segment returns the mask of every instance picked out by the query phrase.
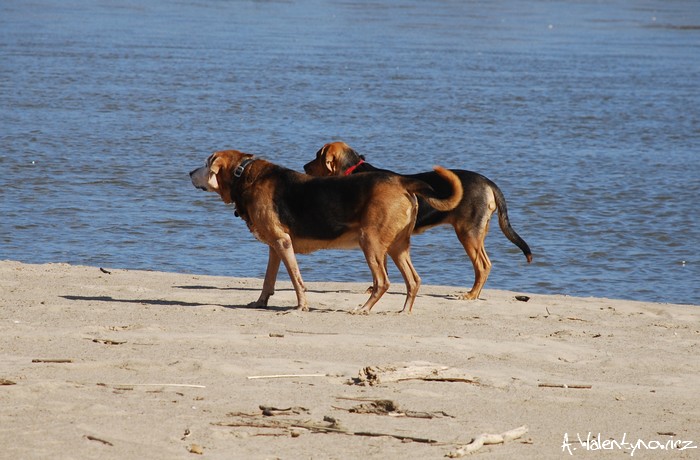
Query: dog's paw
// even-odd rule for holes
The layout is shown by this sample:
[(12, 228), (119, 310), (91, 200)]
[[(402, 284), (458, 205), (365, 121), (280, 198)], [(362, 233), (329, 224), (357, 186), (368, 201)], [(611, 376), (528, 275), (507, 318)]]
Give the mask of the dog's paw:
[(471, 292), (467, 292), (460, 294), (456, 296), (458, 300), (478, 300), (478, 295), (474, 294), (470, 291)]

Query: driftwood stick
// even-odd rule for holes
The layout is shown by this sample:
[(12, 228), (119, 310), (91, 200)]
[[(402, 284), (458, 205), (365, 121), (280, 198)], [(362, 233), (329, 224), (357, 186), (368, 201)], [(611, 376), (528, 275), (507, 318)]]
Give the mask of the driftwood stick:
[(100, 385), (110, 386), (117, 387), (144, 386), (162, 386), (173, 387), (196, 388), (207, 388), (203, 385), (189, 384), (167, 383), (119, 383), (115, 384), (113, 383), (111, 384), (97, 384)]
[(94, 339), (87, 338), (85, 339), (90, 340), (95, 343), (99, 343), (107, 345), (119, 345), (127, 343), (126, 341), (119, 341), (108, 339), (92, 338)]
[(467, 383), (479, 385), (481, 383), (478, 378), (460, 377), (456, 377), (428, 376), (421, 379), (427, 381), (450, 382), (454, 382)]
[(393, 434), (370, 432), (351, 432), (350, 434), (357, 436), (378, 437), (391, 437), (403, 441), (411, 441), (421, 443), (433, 444), (437, 444), (439, 442), (433, 439)]
[(438, 365), (427, 363), (415, 363), (404, 365), (372, 366), (368, 366), (361, 369), (355, 383), (362, 385), (374, 385), (391, 382), (398, 382), (406, 380), (417, 380), (447, 382), (460, 382), (480, 385), (481, 381), (477, 378), (465, 375), (462, 371), (445, 366)]
[(105, 445), (112, 446), (113, 446), (113, 443), (90, 435), (86, 435), (85, 438), (89, 440), (99, 442)]
[(481, 434), (470, 443), (458, 449), (447, 454), (447, 457), (452, 458), (459, 458), (477, 451), (485, 445), (501, 444), (521, 437), (528, 432), (528, 426), (522, 426), (500, 434)]
[(312, 377), (326, 377), (328, 374), (278, 374), (276, 375), (268, 375), (250, 376), (246, 377), (250, 380), (255, 379), (270, 379), (289, 378)]
[(593, 385), (587, 384), (564, 384), (544, 383), (540, 383), (537, 387), (544, 388), (554, 388), (577, 389), (591, 389)]
[(32, 363), (73, 363), (73, 359), (42, 359), (38, 358), (40, 359), (32, 359)]
[(310, 421), (292, 420), (275, 420), (265, 419), (259, 420), (224, 422), (212, 423), (216, 426), (235, 427), (248, 427), (274, 429), (302, 428), (317, 433), (333, 433), (358, 436), (379, 437), (390, 437), (401, 440), (408, 440), (416, 442), (434, 444), (438, 441), (431, 439), (395, 434), (373, 432), (361, 431), (352, 431), (339, 425), (332, 419), (324, 423)]
[(271, 429), (278, 429), (301, 428), (316, 432), (330, 432), (335, 433), (350, 434), (347, 429), (342, 428), (333, 423), (329, 424), (324, 424), (310, 421), (292, 420), (264, 419), (258, 419), (247, 421), (243, 420), (228, 422), (222, 422), (212, 423), (216, 426), (233, 427), (247, 427)]

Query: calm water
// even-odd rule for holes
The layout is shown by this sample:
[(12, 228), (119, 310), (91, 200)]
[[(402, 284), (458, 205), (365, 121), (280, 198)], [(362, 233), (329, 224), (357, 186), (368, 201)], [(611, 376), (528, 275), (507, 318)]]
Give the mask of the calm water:
[[(494, 224), (486, 245), (495, 267), (485, 288), (682, 303), (700, 304), (700, 4), (693, 0), (622, 1), (411, 1), (397, 2), (223, 1), (209, 0), (96, 2), (90, 1), (2, 0), (0, 12), (0, 259), (255, 277), (263, 277), (267, 251), (217, 197), (192, 188), (187, 174), (216, 149), (237, 148), (299, 170), (325, 142), (343, 139), (379, 166), (416, 173), (436, 164), (482, 172), (500, 185), (507, 197), (512, 225), (532, 247), (535, 262), (531, 266)], [(472, 267), (449, 227), (443, 227), (413, 238), (413, 260), (425, 283), (471, 287)], [(369, 281), (370, 275), (360, 251), (327, 251), (299, 257), (305, 280)], [(391, 274), (396, 289), (404, 289), (396, 269)]]

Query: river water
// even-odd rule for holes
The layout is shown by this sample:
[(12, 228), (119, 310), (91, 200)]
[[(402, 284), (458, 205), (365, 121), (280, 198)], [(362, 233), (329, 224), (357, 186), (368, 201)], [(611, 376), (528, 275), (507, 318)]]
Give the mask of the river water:
[[(535, 293), (618, 298), (700, 305), (700, 58), (700, 6), (695, 0), (529, 1), (227, 1), (208, 0), (96, 2), (92, 1), (2, 0), (0, 14), (0, 259), (252, 277), (263, 277), (267, 250), (216, 196), (193, 189), (187, 175), (215, 149), (236, 148), (300, 171), (326, 141), (344, 140), (378, 166), (408, 173), (425, 171), (435, 164), (477, 171), (494, 180), (506, 194), (512, 225), (533, 249), (533, 265), (493, 225), (486, 245), (494, 266), (486, 288)], [(474, 271), (450, 227), (442, 227), (413, 238), (412, 257), (424, 283), (471, 287)], [(305, 281), (370, 281), (370, 274), (360, 251), (322, 251), (299, 258)], [(396, 289), (403, 289), (399, 273), (389, 272)]]

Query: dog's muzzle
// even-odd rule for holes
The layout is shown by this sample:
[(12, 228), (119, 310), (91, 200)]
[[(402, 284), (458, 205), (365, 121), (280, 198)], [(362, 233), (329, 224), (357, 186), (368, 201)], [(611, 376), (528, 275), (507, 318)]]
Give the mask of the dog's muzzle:
[(208, 191), (206, 187), (203, 184), (199, 183), (196, 177), (201, 168), (199, 168), (194, 170), (189, 173), (191, 180), (192, 183), (195, 188), (205, 191)]

